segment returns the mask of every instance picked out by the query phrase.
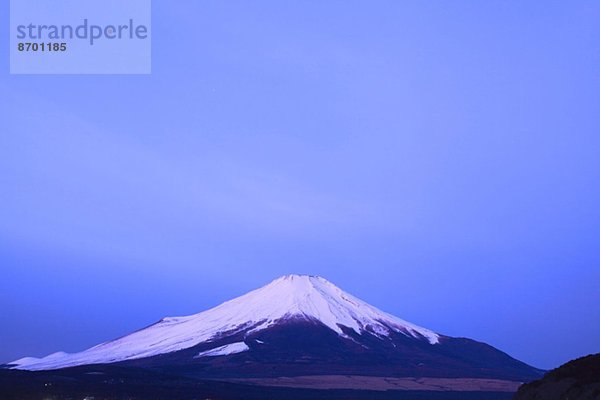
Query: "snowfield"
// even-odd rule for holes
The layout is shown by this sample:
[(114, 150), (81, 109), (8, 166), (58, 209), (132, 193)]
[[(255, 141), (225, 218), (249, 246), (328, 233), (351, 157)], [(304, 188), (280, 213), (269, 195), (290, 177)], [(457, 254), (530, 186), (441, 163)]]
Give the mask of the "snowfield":
[[(191, 316), (165, 318), (153, 325), (118, 339), (101, 344), (81, 352), (71, 354), (59, 352), (43, 358), (26, 357), (10, 363), (15, 369), (34, 370), (47, 370), (87, 364), (110, 363), (153, 356), (189, 348), (228, 332), (232, 334), (241, 331), (256, 332), (267, 328), (283, 320), (294, 318), (303, 318), (319, 321), (340, 335), (345, 336), (340, 325), (350, 328), (359, 334), (367, 333), (383, 337), (393, 331), (434, 344), (438, 343), (439, 336), (430, 330), (417, 326), (380, 310), (343, 291), (322, 277), (299, 275), (288, 275), (277, 279), (267, 285), (208, 310)], [(237, 342), (200, 353), (196, 357), (225, 355), (250, 350), (244, 342)]]
[(205, 351), (201, 352), (194, 357), (196, 358), (208, 356), (217, 356), (234, 354), (243, 352), (249, 350), (249, 347), (243, 342), (238, 342), (230, 344)]

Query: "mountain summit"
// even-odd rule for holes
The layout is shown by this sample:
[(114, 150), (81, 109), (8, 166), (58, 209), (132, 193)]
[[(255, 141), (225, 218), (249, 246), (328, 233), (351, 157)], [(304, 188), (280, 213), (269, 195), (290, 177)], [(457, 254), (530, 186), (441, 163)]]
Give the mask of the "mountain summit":
[[(104, 343), (79, 353), (70, 354), (62, 352), (55, 353), (41, 359), (28, 357), (13, 362), (15, 368), (33, 370), (53, 369), (85, 364), (110, 363), (153, 356), (188, 348), (221, 336), (226, 332), (230, 335), (243, 330), (249, 335), (290, 320), (318, 321), (344, 338), (350, 338), (341, 327), (351, 328), (357, 335), (365, 332), (382, 338), (393, 332), (398, 332), (413, 338), (427, 341), (432, 344), (438, 343), (438, 335), (431, 331), (417, 326), (379, 310), (345, 292), (327, 280), (317, 276), (297, 275), (293, 274), (278, 278), (265, 286), (206, 311), (190, 316), (165, 318), (155, 324), (113, 341)], [(238, 346), (229, 351), (244, 351), (248, 347)]]
[(401, 377), (490, 378), (520, 381), (539, 377), (541, 371), (527, 365), (488, 345), (468, 339), (448, 337), (410, 323), (380, 310), (345, 292), (327, 280), (317, 276), (287, 275), (273, 281), (265, 286), (203, 312), (190, 316), (165, 318), (150, 326), (115, 340), (106, 342), (81, 352), (70, 354), (59, 352), (40, 359), (28, 357), (9, 363), (10, 368), (29, 370), (47, 370), (94, 364), (116, 364), (124, 366), (149, 367), (189, 376), (265, 377), (338, 374)]

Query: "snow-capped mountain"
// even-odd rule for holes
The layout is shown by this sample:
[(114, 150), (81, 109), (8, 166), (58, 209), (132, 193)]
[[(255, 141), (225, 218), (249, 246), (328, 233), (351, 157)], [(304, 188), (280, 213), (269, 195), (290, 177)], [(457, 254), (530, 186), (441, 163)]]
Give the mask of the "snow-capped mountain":
[(539, 371), (485, 344), (466, 339), (448, 337), (410, 323), (380, 310), (345, 292), (327, 280), (315, 276), (289, 275), (277, 279), (265, 286), (206, 311), (190, 316), (165, 318), (150, 326), (115, 340), (103, 343), (81, 352), (70, 354), (59, 352), (40, 359), (28, 357), (9, 363), (10, 368), (28, 370), (47, 370), (94, 364), (114, 364), (162, 369), (188, 376), (275, 376), (336, 373), (387, 376), (475, 377), (513, 379), (538, 377)]
[[(277, 279), (265, 286), (222, 304), (212, 309), (190, 316), (165, 318), (155, 324), (118, 339), (101, 344), (79, 353), (70, 354), (62, 352), (55, 353), (41, 359), (27, 357), (13, 362), (18, 369), (38, 370), (60, 368), (85, 364), (112, 363), (127, 360), (149, 357), (192, 347), (220, 336), (225, 332), (234, 333), (244, 330), (249, 334), (263, 330), (286, 319), (297, 318), (319, 321), (341, 336), (348, 337), (339, 326), (347, 327), (359, 334), (366, 331), (377, 336), (386, 336), (392, 331), (399, 332), (408, 336), (425, 340), (432, 344), (438, 343), (438, 335), (431, 331), (417, 326), (379, 310), (345, 292), (330, 282), (320, 277), (314, 276), (288, 275)], [(232, 353), (246, 350), (238, 346), (230, 349)]]

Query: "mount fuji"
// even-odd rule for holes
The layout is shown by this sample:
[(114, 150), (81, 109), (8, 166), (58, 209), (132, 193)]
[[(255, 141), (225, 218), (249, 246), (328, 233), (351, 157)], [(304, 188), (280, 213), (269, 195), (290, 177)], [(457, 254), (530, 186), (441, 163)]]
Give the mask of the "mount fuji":
[(385, 378), (424, 382), (459, 382), (463, 385), (506, 382), (512, 382), (511, 390), (516, 390), (515, 384), (540, 377), (543, 372), (513, 358), (489, 345), (469, 339), (449, 337), (416, 325), (384, 312), (345, 292), (330, 282), (318, 276), (288, 275), (277, 279), (265, 286), (206, 311), (190, 316), (165, 318), (154, 324), (117, 339), (103, 343), (78, 353), (55, 353), (43, 358), (26, 357), (7, 364), (4, 368), (34, 371), (54, 370), (82, 366), (112, 365), (120, 367), (142, 368), (188, 378), (226, 380), (234, 382), (271, 385), (288, 385), (308, 377), (362, 377), (366, 379)]

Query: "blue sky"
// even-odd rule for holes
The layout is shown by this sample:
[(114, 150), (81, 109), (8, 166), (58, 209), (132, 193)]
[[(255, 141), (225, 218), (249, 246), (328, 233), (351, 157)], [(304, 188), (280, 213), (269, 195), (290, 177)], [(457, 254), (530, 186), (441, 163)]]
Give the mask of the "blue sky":
[[(379, 308), (443, 334), (474, 338), (491, 344), (534, 366), (548, 369), (575, 357), (600, 351), (600, 79), (600, 6), (599, 2), (431, 1), (176, 2), (153, 0), (153, 75), (8, 75), (8, 37), (0, 43), (3, 70), (0, 76), (0, 362), (62, 350), (76, 351), (122, 335), (168, 316), (196, 313), (290, 273), (318, 274)], [(0, 14), (8, 22), (8, 4), (1, 4)]]

